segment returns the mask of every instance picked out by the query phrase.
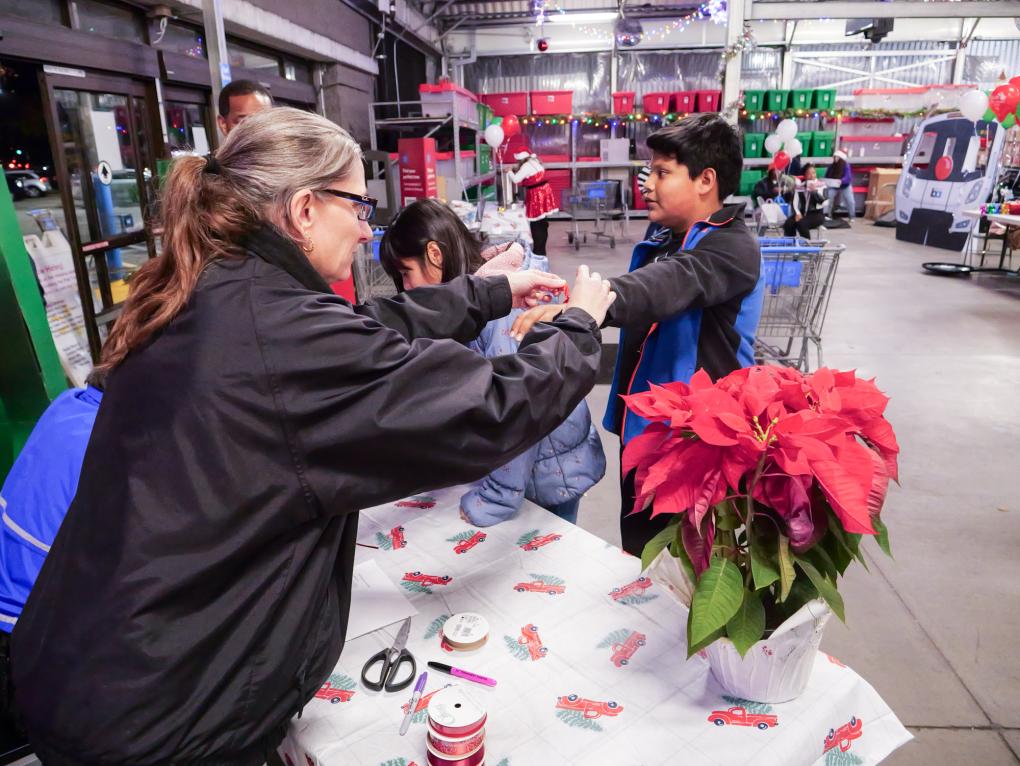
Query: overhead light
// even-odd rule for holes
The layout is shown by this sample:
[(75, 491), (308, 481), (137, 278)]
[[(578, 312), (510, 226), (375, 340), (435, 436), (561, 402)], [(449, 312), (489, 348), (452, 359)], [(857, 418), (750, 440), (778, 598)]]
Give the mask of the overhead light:
[(585, 12), (554, 14), (547, 15), (546, 23), (567, 24), (589, 23), (611, 21), (617, 18), (619, 12), (613, 11), (603, 11), (599, 12)]

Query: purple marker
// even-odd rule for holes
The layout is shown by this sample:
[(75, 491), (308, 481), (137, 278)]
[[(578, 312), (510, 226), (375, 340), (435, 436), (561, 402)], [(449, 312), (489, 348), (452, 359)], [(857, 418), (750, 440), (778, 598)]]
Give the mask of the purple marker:
[(427, 672), (423, 672), (418, 679), (411, 698), (408, 704), (408, 708), (399, 730), (401, 736), (405, 735), (409, 727), (411, 719), (415, 712), (416, 707), (422, 695), (427, 679)]
[(495, 679), (490, 678), (444, 664), (431, 661), (427, 663), (428, 667), (447, 673), (460, 678), (491, 687), (498, 683)]

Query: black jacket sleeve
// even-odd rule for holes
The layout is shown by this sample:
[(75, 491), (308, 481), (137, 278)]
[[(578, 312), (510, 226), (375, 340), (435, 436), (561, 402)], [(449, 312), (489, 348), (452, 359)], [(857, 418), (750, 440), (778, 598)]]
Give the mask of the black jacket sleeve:
[(314, 499), (320, 513), (341, 513), (382, 503), (416, 492), (479, 479), (537, 442), (563, 422), (594, 384), (601, 352), (598, 328), (585, 312), (570, 309), (553, 323), (536, 326), (515, 354), (488, 360), (454, 341), (421, 338), (411, 342), (368, 317), (353, 314), (348, 305), (328, 296), (310, 297), (280, 285), (262, 288), (258, 300), (257, 330), (262, 354), (306, 495)]
[(617, 298), (609, 310), (606, 323), (615, 326), (647, 326), (693, 308), (715, 306), (754, 289), (760, 275), (760, 254), (754, 238), (742, 225), (713, 232), (692, 250), (682, 250), (610, 281)]
[(512, 297), (507, 279), (503, 276), (484, 278), (464, 276), (442, 285), (422, 287), (402, 293), (392, 298), (375, 299), (354, 307), (355, 313), (371, 318), (401, 334), (408, 341), (424, 338), (440, 339), (449, 338), (465, 344), (477, 338), (487, 322), (507, 315), (511, 309)]

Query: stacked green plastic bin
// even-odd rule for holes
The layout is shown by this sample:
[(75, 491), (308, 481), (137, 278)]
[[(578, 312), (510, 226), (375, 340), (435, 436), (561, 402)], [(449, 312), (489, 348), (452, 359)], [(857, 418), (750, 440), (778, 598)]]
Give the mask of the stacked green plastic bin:
[(753, 113), (762, 111), (764, 106), (766, 91), (762, 90), (744, 90), (744, 107), (748, 112)]
[(766, 92), (765, 109), (772, 111), (781, 111), (787, 108), (789, 96), (789, 91), (784, 89), (771, 89)]
[(480, 102), (477, 105), (479, 127), (482, 131), (490, 124), (494, 116), (494, 111), (487, 105)]
[(828, 90), (823, 89), (814, 91), (812, 106), (816, 109), (831, 109), (835, 107), (836, 94), (836, 90)]
[(491, 162), (492, 148), (486, 144), (482, 144), (476, 148), (479, 159), (479, 173), (484, 174), (490, 172), (492, 168)]
[(746, 169), (741, 171), (738, 193), (741, 196), (752, 196), (755, 185), (761, 180), (765, 173), (762, 170)]
[(744, 158), (757, 158), (761, 157), (764, 150), (764, 146), (765, 134), (761, 133), (753, 133), (749, 132), (744, 134)]
[(813, 91), (809, 89), (792, 89), (790, 93), (788, 104), (788, 108), (795, 109), (807, 109), (811, 107), (812, 101)]
[(811, 156), (818, 157), (825, 157), (830, 156), (834, 150), (835, 133), (831, 131), (817, 131), (812, 134), (811, 151)]

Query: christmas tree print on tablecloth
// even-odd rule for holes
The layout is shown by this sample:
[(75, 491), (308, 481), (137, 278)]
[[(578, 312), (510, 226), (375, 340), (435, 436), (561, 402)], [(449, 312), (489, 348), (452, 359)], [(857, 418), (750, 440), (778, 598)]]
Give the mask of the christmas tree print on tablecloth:
[(439, 634), (445, 622), (452, 616), (447, 614), (442, 614), (433, 620), (427, 627), (423, 637), (426, 640), (430, 639)]
[(838, 749), (826, 752), (825, 766), (858, 766), (864, 763), (862, 759), (850, 752), (844, 752)]
[(486, 540), (487, 535), (479, 530), (470, 529), (445, 539), (449, 542), (457, 543), (454, 547), (454, 553), (459, 554), (465, 553)]
[(581, 711), (571, 710), (557, 710), (556, 715), (562, 722), (572, 727), (587, 729), (596, 732), (603, 732), (602, 727), (596, 722), (584, 717), (584, 715)]
[(520, 644), (518, 640), (508, 635), (504, 635), (503, 637), (507, 647), (511, 654), (513, 656), (517, 659), (523, 661), (528, 659), (529, 653), (526, 646)]
[(509, 758), (504, 758), (495, 765), (497, 766), (511, 766), (511, 762)]
[(388, 760), (379, 764), (379, 766), (417, 766), (416, 762), (412, 761), (408, 762), (405, 758), (401, 757)]
[(630, 635), (632, 631), (626, 628), (624, 628), (613, 631), (597, 644), (596, 648), (603, 649), (613, 645), (623, 643)]

